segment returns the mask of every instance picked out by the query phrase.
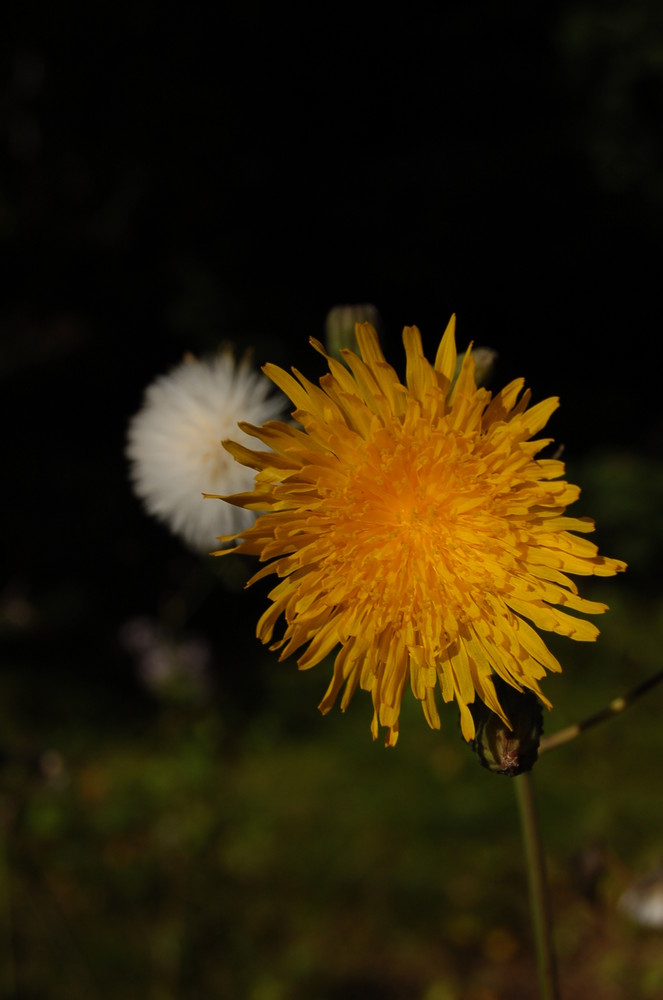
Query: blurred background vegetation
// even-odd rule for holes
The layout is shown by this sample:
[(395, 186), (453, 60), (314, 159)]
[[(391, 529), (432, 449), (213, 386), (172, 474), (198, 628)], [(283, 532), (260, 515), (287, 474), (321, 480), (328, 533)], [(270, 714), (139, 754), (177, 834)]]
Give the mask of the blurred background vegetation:
[[(630, 562), (627, 576), (583, 588), (611, 605), (597, 646), (554, 645), (565, 674), (548, 679), (548, 733), (591, 713), (659, 668), (662, 636), (663, 475), (658, 356), (662, 215), (663, 34), (661, 8), (651, 0), (525, 5), (416, 3), (379, 17), (337, 4), (308, 17), (266, 2), (209, 7), (147, 0), (90, 5), (65, 3), (20, 5), (7, 17), (2, 39), (0, 190), (0, 404), (3, 408), (3, 579), (0, 591), (0, 996), (27, 998), (175, 998), (477, 1000), (536, 996), (526, 886), (512, 787), (482, 769), (460, 737), (454, 709), (445, 711), (441, 733), (429, 732), (417, 704), (406, 704), (399, 747), (389, 752), (369, 739), (369, 696), (358, 693), (347, 715), (316, 713), (330, 671), (323, 666), (302, 675), (258, 646), (253, 633), (266, 590), (242, 591), (250, 567), (196, 558), (145, 515), (128, 488), (123, 437), (147, 383), (191, 351), (202, 354), (229, 340), (256, 357), (319, 372), (306, 339), (322, 334), (326, 312), (340, 302), (374, 302), (382, 313), (385, 348), (399, 364), (401, 326), (417, 323), (430, 352), (456, 310), (461, 347), (471, 340), (499, 351), (496, 384), (523, 374), (537, 398), (562, 396), (551, 430), (564, 445), (570, 478), (584, 486), (577, 512), (597, 517), (602, 551)], [(549, 864), (565, 998), (663, 998), (660, 932), (630, 924), (616, 906), (626, 886), (661, 863), (663, 827), (660, 781), (662, 692), (655, 691), (624, 715), (540, 760), (535, 775)]]

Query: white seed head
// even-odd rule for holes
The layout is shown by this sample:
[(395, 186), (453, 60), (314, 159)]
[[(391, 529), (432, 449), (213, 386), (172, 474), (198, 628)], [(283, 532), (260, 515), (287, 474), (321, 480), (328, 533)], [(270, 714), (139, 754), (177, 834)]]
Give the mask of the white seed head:
[(246, 361), (236, 362), (229, 349), (210, 359), (199, 360), (189, 355), (169, 373), (158, 378), (147, 388), (141, 408), (129, 423), (126, 453), (130, 461), (130, 475), (134, 490), (149, 512), (198, 551), (210, 551), (218, 547), (217, 536), (239, 532), (253, 523), (254, 514), (220, 500), (203, 498), (202, 493), (232, 494), (253, 489), (254, 471), (237, 463), (220, 442), (227, 437), (255, 448), (255, 441), (238, 428), (238, 420), (258, 424), (282, 416), (283, 398), (270, 394), (271, 384), (265, 376), (250, 369)]

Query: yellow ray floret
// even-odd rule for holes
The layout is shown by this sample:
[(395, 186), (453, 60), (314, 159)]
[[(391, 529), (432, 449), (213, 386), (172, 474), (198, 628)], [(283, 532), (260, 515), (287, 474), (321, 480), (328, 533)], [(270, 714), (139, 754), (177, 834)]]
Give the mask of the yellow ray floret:
[[(538, 683), (547, 671), (561, 670), (536, 629), (586, 641), (596, 639), (598, 629), (577, 614), (600, 614), (606, 606), (581, 598), (568, 574), (608, 576), (626, 568), (624, 562), (603, 557), (583, 535), (594, 528), (590, 520), (566, 516), (565, 509), (578, 497), (578, 488), (563, 481), (563, 462), (535, 457), (551, 440), (535, 439), (559, 403), (552, 397), (532, 407), (519, 379), (495, 395), (476, 385), (473, 357), (468, 349), (458, 370), (453, 317), (441, 341), (433, 365), (425, 358), (418, 328), (405, 328), (406, 378), (404, 385), (382, 354), (376, 332), (368, 323), (356, 326), (359, 354), (342, 350), (344, 364), (327, 356), (321, 344), (311, 341), (330, 366), (317, 387), (300, 374), (265, 365), (264, 372), (293, 400), (295, 424), (271, 421), (263, 426), (239, 425), (270, 450), (254, 450), (232, 442), (223, 443), (236, 460), (256, 470), (254, 491), (220, 499), (261, 513), (250, 529), (220, 541), (239, 541), (232, 551), (257, 555), (265, 564), (250, 582), (272, 574), (278, 579), (258, 627), (258, 637), (285, 657), (299, 650), (299, 668), (311, 668), (337, 649), (332, 678), (320, 708), (328, 712), (342, 690), (341, 706), (344, 710), (357, 686), (371, 693), (374, 709), (372, 732), (385, 727), (387, 746), (396, 744), (401, 700), (408, 682), (431, 727), (440, 727), (436, 692), (459, 705), (462, 733), (468, 741), (475, 736), (470, 707), (477, 696), (508, 723), (494, 688), (496, 675), (517, 690), (529, 689), (549, 705)], [(286, 625), (279, 639), (273, 633), (282, 616)]]

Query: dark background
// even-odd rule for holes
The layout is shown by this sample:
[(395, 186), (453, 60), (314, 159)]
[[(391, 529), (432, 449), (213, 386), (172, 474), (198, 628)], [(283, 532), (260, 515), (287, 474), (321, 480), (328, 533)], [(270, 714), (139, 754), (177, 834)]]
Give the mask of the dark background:
[(564, 404), (551, 429), (572, 453), (612, 444), (651, 451), (659, 441), (657, 344), (662, 230), (660, 15), (654, 3), (592, 5), (553, 3), (535, 14), (527, 4), (413, 4), (395, 16), (342, 6), (306, 18), (269, 4), (202, 6), (143, 3), (24, 9), (20, 24), (6, 34), (2, 97), (4, 136), (0, 181), (1, 323), (7, 520), (5, 564), (20, 575), (29, 564), (39, 587), (72, 568), (111, 584), (114, 600), (146, 585), (140, 566), (127, 567), (125, 541), (148, 531), (126, 486), (122, 456), (124, 429), (147, 383), (190, 350), (204, 353), (226, 338), (255, 348), (256, 362), (296, 363), (318, 372), (306, 338), (321, 334), (327, 309), (340, 302), (373, 302), (383, 314), (386, 348), (397, 365), (401, 326), (416, 323), (432, 352), (452, 310), (458, 314), (459, 343), (488, 344), (500, 352), (497, 381), (524, 374), (536, 397), (559, 393)]
[[(270, 703), (291, 733), (318, 733), (314, 707), (328, 680), (278, 671), (252, 638), (265, 590), (243, 593), (235, 579), (220, 578), (147, 517), (130, 490), (123, 451), (126, 428), (147, 384), (190, 351), (203, 355), (229, 339), (256, 358), (320, 373), (307, 337), (323, 335), (326, 312), (337, 303), (374, 302), (382, 315), (385, 352), (400, 367), (402, 326), (418, 324), (430, 356), (452, 312), (457, 312), (459, 347), (471, 341), (498, 350), (497, 386), (522, 374), (538, 399), (559, 394), (563, 405), (550, 423), (572, 469), (598, 456), (590, 498), (604, 497), (603, 550), (632, 562), (628, 586), (652, 596), (661, 546), (659, 360), (663, 194), (663, 38), (660, 5), (652, 0), (609, 3), (413, 3), (392, 14), (360, 5), (299, 8), (267, 3), (203, 5), (141, 1), (82, 5), (22, 5), (2, 31), (0, 191), (0, 361), (2, 429), (2, 747), (9, 774), (8, 816), (27, 900), (38, 888), (39, 863), (26, 862), (19, 844), (31, 842), (72, 880), (49, 889), (78, 935), (97, 904), (70, 888), (90, 875), (61, 860), (74, 842), (81, 853), (121, 849), (99, 819), (98, 841), (88, 831), (104, 794), (89, 774), (89, 760), (129, 731), (131, 761), (159, 746), (171, 775), (195, 740), (182, 718), (163, 734), (160, 702), (142, 686), (119, 636), (123, 623), (136, 616), (199, 630), (215, 651), (215, 700), (204, 709), (223, 732), (199, 760), (245, 751), (251, 723)], [(149, 913), (129, 861), (119, 870), (111, 860), (104, 876), (89, 862), (96, 891), (114, 902), (119, 940), (154, 924), (124, 922), (127, 912)], [(55, 746), (86, 806), (80, 815), (62, 792), (56, 827), (30, 820), (31, 796), (51, 795), (39, 754)], [(195, 964), (210, 948), (195, 935), (179, 975), (183, 995), (221, 995)], [(122, 996), (134, 974), (91, 933), (82, 967), (117, 968)], [(148, 888), (183, 913), (191, 897), (169, 882), (172, 861), (167, 856)], [(141, 814), (142, 792), (126, 804), (128, 840), (161, 850), (131, 818)], [(17, 938), (28, 955), (34, 917), (18, 895)], [(486, 819), (458, 804), (463, 843)], [(176, 814), (187, 813), (192, 774), (183, 772)], [(247, 818), (273, 788), (257, 779)], [(417, 993), (382, 985), (375, 995), (413, 998)], [(368, 737), (368, 704), (356, 708), (362, 740)], [(110, 757), (100, 772), (112, 788), (118, 761)], [(630, 510), (630, 551), (623, 541), (624, 510)], [(615, 695), (625, 689), (615, 653)], [(591, 689), (587, 712), (606, 700)], [(112, 896), (126, 876), (127, 897)], [(155, 824), (167, 807), (156, 797)], [(216, 914), (205, 931), (214, 939)]]

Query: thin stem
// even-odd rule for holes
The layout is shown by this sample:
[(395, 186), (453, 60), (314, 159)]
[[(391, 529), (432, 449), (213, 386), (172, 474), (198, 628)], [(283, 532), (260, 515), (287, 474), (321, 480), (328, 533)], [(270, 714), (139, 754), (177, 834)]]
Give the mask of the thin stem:
[(552, 924), (545, 864), (535, 806), (531, 773), (527, 771), (514, 779), (527, 865), (531, 913), (533, 922), (541, 1000), (559, 1000), (559, 988), (552, 936)]
[(657, 684), (663, 680), (663, 668), (626, 694), (613, 700), (608, 706), (577, 724), (568, 727), (547, 737), (542, 737), (539, 748), (539, 754), (563, 745), (597, 724), (620, 713)]

